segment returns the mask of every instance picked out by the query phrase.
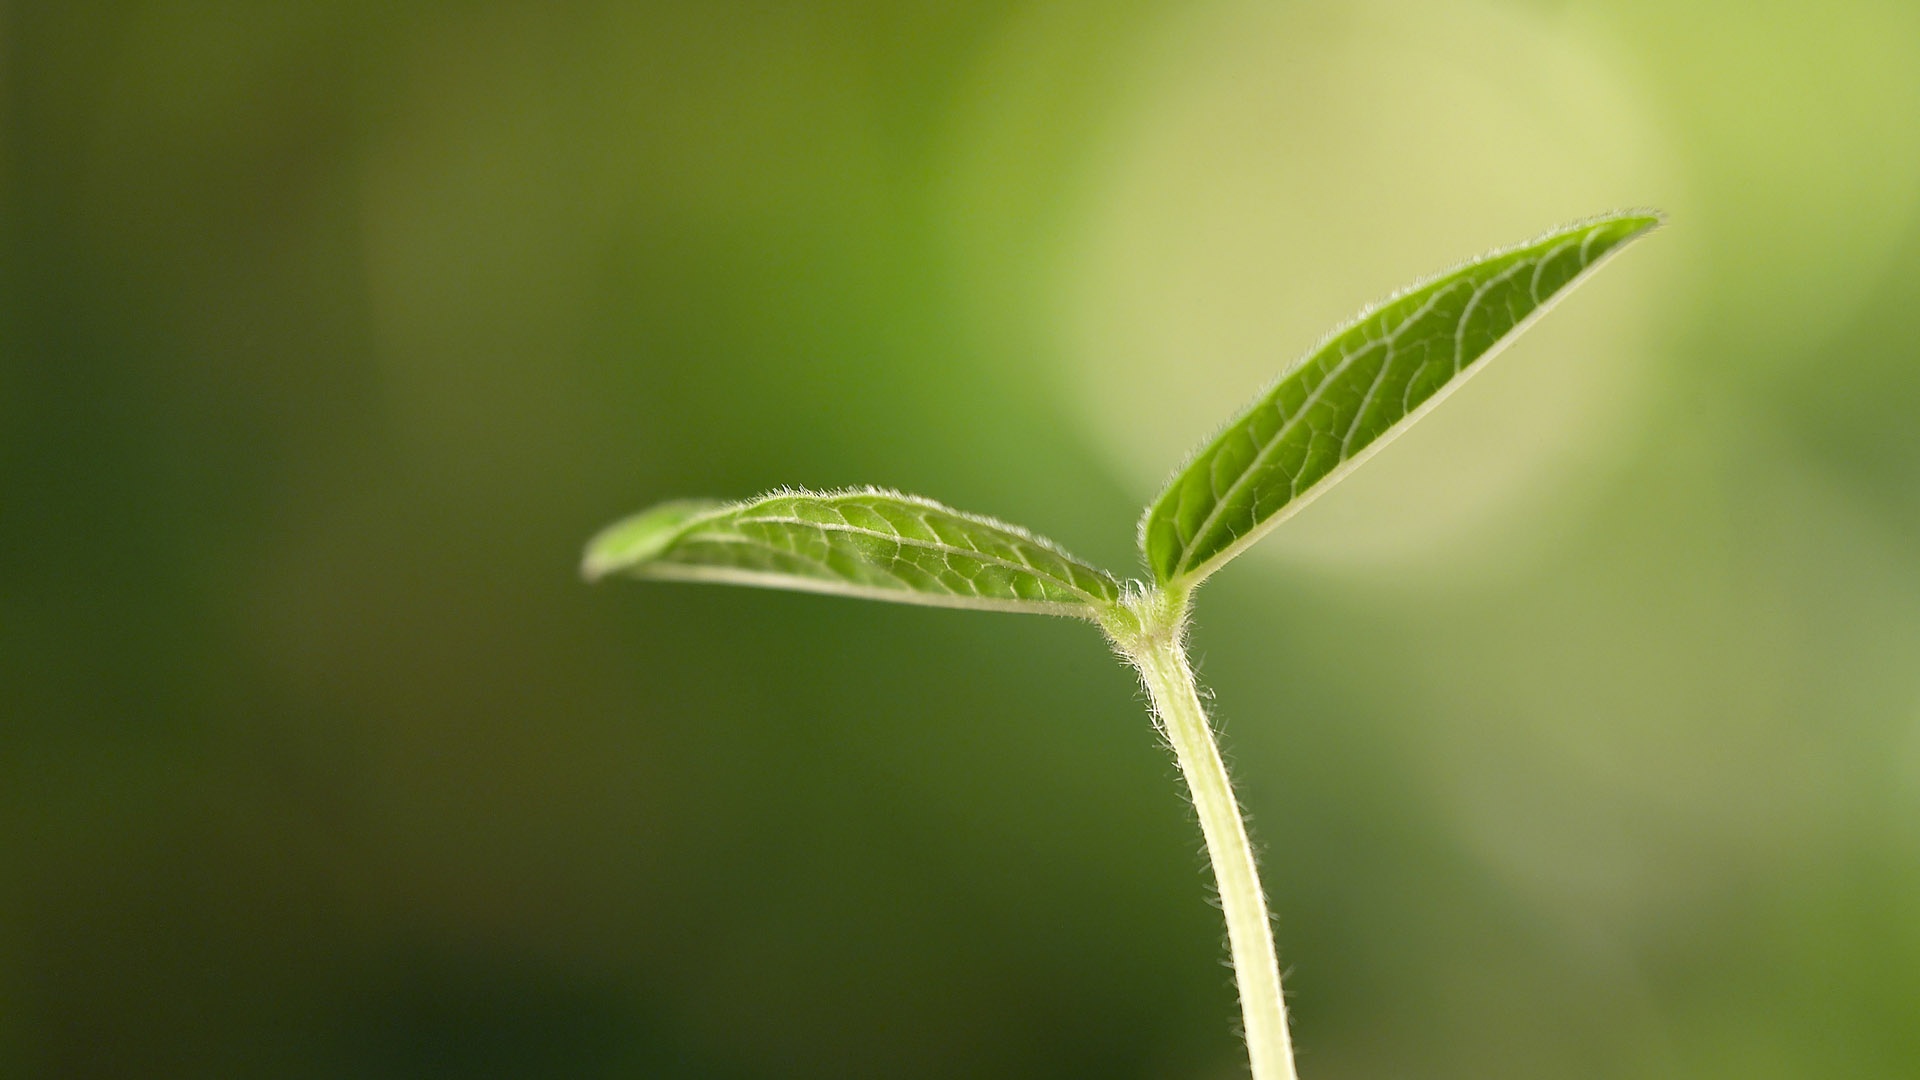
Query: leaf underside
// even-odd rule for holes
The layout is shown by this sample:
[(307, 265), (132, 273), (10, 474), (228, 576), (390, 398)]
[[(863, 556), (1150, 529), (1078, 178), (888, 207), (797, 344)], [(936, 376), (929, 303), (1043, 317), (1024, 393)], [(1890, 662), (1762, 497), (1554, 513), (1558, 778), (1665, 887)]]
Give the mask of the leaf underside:
[(1356, 465), (1430, 408), (1609, 256), (1660, 222), (1656, 214), (1629, 211), (1561, 228), (1527, 244), (1489, 254), (1395, 295), (1358, 316), (1287, 372), (1184, 465), (1144, 515), (1140, 529), (1141, 550), (1158, 583), (1196, 584)]
[(589, 542), (582, 571), (590, 580), (617, 573), (646, 578), (714, 582), (808, 591), (935, 606), (1042, 613), (1093, 618), (1119, 600), (1120, 585), (1111, 575), (1014, 526), (954, 510), (929, 500), (876, 489), (828, 492), (783, 491), (740, 503), (678, 502), (661, 505), (612, 525)]

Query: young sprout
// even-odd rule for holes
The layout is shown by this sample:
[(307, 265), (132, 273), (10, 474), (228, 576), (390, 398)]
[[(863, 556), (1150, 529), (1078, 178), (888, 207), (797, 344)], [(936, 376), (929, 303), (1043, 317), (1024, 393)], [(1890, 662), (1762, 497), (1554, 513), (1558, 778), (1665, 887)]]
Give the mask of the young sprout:
[(592, 581), (608, 575), (763, 586), (936, 606), (1072, 616), (1094, 622), (1138, 673), (1191, 792), (1219, 889), (1254, 1080), (1297, 1080), (1268, 911), (1247, 834), (1184, 650), (1189, 601), (1200, 583), (1375, 452), (1439, 402), (1599, 265), (1660, 223), (1658, 213), (1613, 213), (1558, 229), (1520, 246), (1494, 252), (1411, 287), (1367, 310), (1290, 368), (1182, 466), (1142, 516), (1137, 539), (1150, 579), (1124, 582), (1025, 529), (912, 496), (874, 488), (816, 493), (791, 488), (740, 503), (668, 502), (614, 524), (588, 543), (582, 571)]

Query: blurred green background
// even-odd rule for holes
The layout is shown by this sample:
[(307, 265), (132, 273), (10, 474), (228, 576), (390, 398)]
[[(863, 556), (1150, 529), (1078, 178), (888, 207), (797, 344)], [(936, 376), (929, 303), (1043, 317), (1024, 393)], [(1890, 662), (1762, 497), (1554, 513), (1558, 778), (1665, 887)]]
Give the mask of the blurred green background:
[(578, 581), (577, 550), (598, 525), (660, 498), (878, 482), (1028, 524), (1096, 562), (1131, 568), (1133, 518), (1181, 453), (1338, 320), (1391, 289), (1481, 250), (1614, 206), (1662, 206), (1672, 224), (1601, 274), (1436, 415), (1202, 592), (1196, 644), (1264, 856), (1307, 1078), (1920, 1078), (1920, 10), (1906, 0), (1663, 0), (507, 3), (14, 0), (0, 5), (0, 1074), (9, 1077), (1234, 1077), (1245, 1070), (1196, 832), (1130, 680), (1086, 625), (736, 590)]

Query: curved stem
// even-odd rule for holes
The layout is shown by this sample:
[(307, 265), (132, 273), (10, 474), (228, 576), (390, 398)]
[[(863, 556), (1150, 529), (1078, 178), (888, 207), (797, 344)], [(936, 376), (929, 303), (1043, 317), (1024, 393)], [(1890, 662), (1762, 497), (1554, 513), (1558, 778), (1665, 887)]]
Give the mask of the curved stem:
[(1194, 681), (1184, 648), (1184, 603), (1178, 598), (1151, 596), (1134, 613), (1142, 619), (1135, 632), (1112, 632), (1117, 647), (1139, 669), (1161, 727), (1175, 752), (1199, 818), (1225, 916), (1254, 1080), (1297, 1080), (1269, 916), (1248, 835)]

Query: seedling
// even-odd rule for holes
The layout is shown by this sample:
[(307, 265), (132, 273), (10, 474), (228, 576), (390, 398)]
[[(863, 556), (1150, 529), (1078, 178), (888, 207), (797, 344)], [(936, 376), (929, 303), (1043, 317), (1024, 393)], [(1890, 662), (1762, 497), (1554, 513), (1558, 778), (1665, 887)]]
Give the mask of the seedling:
[(1286, 372), (1177, 471), (1138, 524), (1138, 543), (1150, 578), (1124, 581), (1022, 528), (881, 488), (814, 493), (790, 488), (744, 502), (679, 501), (663, 504), (612, 525), (588, 543), (582, 572), (591, 580), (617, 573), (644, 578), (753, 585), (945, 607), (1058, 615), (1091, 620), (1141, 676), (1157, 726), (1171, 746), (1190, 790), (1220, 893), (1254, 1080), (1296, 1080), (1269, 917), (1252, 850), (1183, 646), (1191, 596), (1203, 581), (1378, 450), (1435, 405), (1603, 262), (1660, 223), (1656, 212), (1621, 212), (1570, 225), (1525, 244), (1489, 254), (1401, 292), (1354, 318)]

